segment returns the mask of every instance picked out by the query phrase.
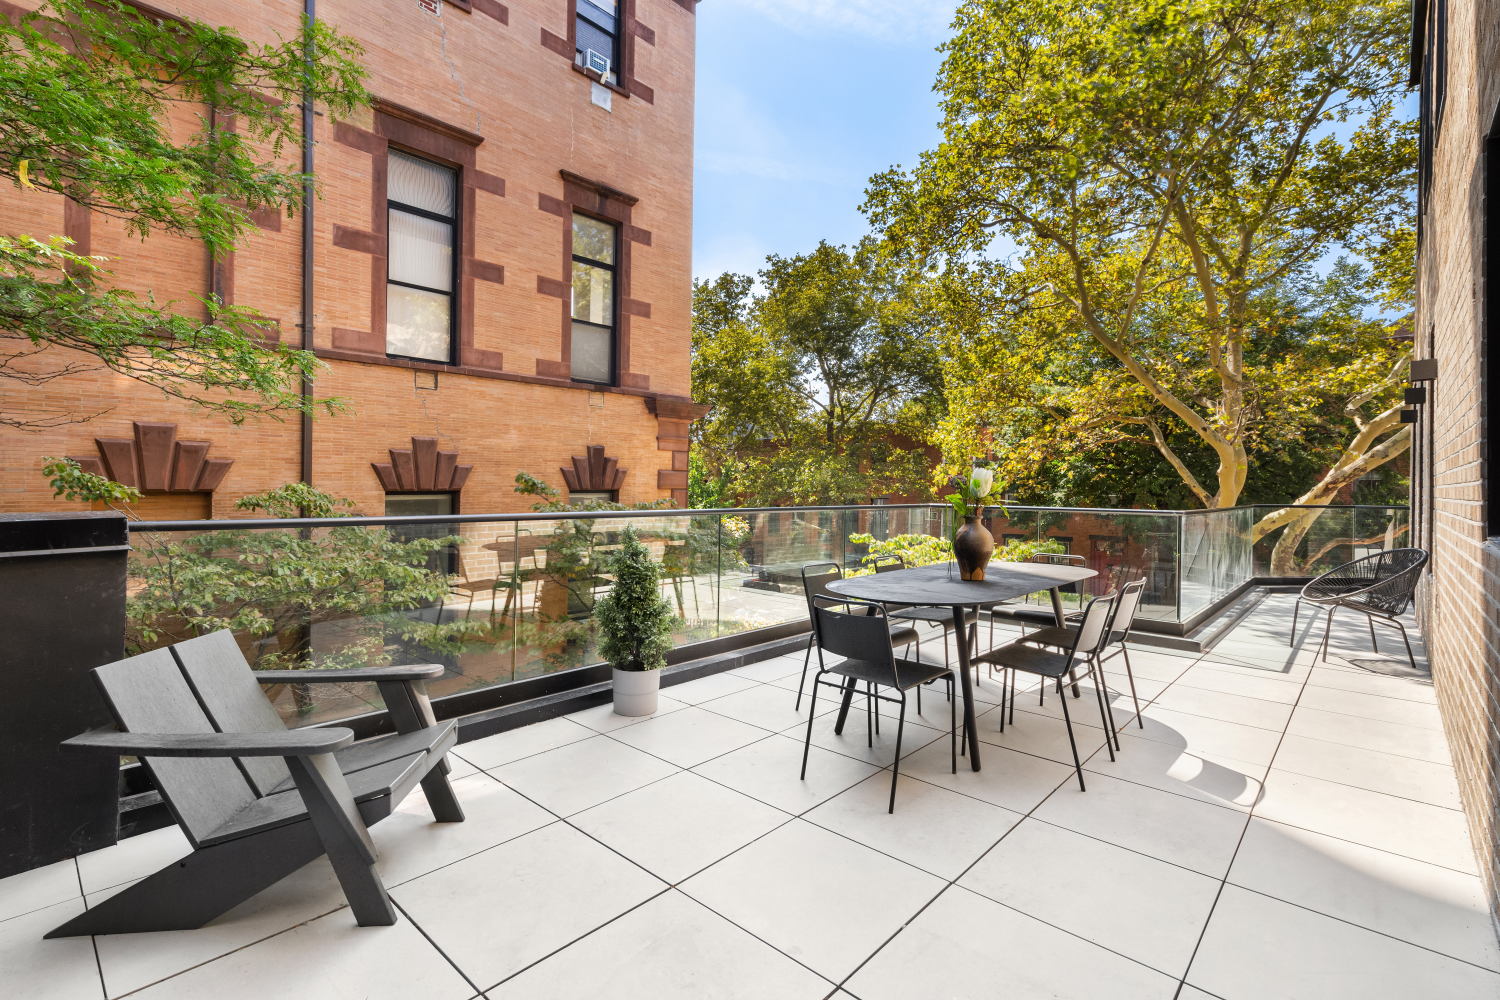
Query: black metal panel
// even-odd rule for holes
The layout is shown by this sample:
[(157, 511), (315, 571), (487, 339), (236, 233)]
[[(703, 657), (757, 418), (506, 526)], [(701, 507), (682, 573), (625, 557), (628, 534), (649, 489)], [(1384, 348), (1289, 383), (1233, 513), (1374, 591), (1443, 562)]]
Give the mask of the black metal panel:
[(124, 516), (113, 513), (0, 515), (0, 607), (5, 607), (6, 640), (0, 647), (0, 804), (0, 878), (116, 843), (119, 766), (116, 757), (61, 754), (59, 743), (86, 730), (112, 722), (89, 674), (91, 669), (123, 658), (128, 533)]

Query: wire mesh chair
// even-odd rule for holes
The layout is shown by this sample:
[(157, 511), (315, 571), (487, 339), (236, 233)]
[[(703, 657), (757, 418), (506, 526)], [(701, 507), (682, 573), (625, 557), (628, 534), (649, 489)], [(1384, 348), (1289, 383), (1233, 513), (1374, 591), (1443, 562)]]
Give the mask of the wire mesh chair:
[(1295, 645), (1300, 605), (1305, 602), (1317, 607), (1327, 607), (1327, 622), (1320, 650), (1326, 663), (1333, 616), (1336, 609), (1343, 608), (1366, 615), (1374, 649), (1378, 653), (1378, 641), (1372, 624), (1377, 619), (1400, 630), (1412, 668), (1416, 669), (1414, 655), (1405, 629), (1399, 618), (1409, 607), (1422, 570), (1430, 558), (1426, 551), (1415, 548), (1403, 548), (1379, 553), (1349, 562), (1314, 579), (1303, 588), (1294, 607), (1294, 617), (1289, 645)]

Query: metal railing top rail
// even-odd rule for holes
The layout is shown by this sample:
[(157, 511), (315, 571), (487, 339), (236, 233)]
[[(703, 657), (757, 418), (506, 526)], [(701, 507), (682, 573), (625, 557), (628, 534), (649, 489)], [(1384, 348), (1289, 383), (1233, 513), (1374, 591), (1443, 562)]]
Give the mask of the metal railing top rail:
[[(212, 531), (234, 529), (272, 529), (469, 523), (524, 522), (584, 519), (730, 515), (864, 510), (879, 511), (922, 509), (951, 510), (946, 503), (912, 503), (738, 508), (676, 508), (632, 510), (385, 516), (364, 516), (329, 518), (235, 518), (181, 521), (127, 521), (128, 531)], [(1338, 510), (1406, 510), (1406, 505), (1306, 505), (1264, 503), (1224, 508), (1186, 510), (1145, 508), (1056, 507), (1012, 504), (985, 508), (993, 510), (1147, 516), (1194, 515), (1269, 507)]]

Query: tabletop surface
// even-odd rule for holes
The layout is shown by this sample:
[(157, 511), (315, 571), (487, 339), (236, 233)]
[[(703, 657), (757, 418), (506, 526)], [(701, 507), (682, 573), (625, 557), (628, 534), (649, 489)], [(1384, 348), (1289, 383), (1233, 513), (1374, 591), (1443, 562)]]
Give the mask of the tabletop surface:
[(826, 589), (844, 596), (880, 602), (918, 603), (936, 605), (986, 605), (1014, 599), (1024, 595), (1097, 576), (1097, 571), (1075, 566), (1033, 563), (991, 562), (986, 568), (986, 579), (982, 581), (962, 581), (956, 563), (946, 563), (832, 581)]

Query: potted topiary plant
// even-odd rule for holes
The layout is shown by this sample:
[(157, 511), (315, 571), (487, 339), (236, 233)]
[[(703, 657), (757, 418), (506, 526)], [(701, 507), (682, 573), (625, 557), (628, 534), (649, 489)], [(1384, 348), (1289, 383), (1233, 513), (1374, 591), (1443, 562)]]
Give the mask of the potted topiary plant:
[(622, 547), (613, 560), (614, 587), (593, 608), (601, 637), (600, 654), (612, 665), (614, 713), (624, 716), (641, 716), (653, 714), (657, 708), (661, 668), (672, 644), (671, 631), (678, 621), (659, 593), (659, 570), (632, 526), (622, 531)]

